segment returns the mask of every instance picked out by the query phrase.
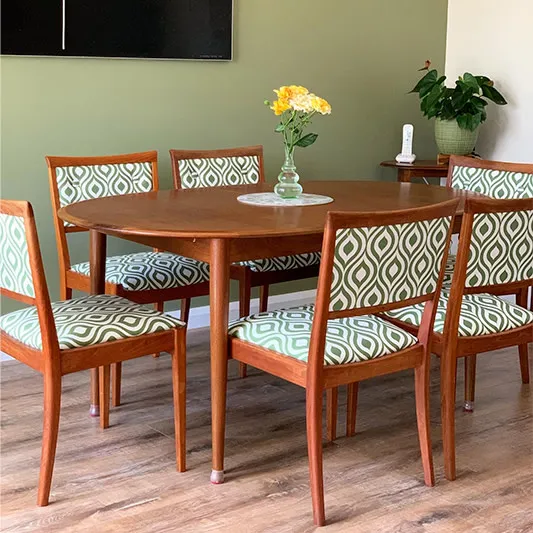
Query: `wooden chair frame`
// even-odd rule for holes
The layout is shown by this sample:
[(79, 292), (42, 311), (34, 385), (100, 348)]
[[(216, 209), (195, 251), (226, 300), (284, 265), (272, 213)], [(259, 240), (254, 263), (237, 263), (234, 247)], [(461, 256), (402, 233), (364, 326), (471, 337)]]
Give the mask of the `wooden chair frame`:
[[(329, 311), (330, 291), (332, 280), (335, 251), (336, 233), (338, 229), (379, 226), (412, 222), (447, 216), (454, 217), (458, 201), (452, 200), (437, 205), (423, 208), (379, 213), (354, 213), (332, 212), (328, 213), (325, 229), (315, 311), (311, 333), (308, 363), (303, 362), (233, 337), (229, 337), (229, 357), (263, 370), (306, 389), (306, 412), (308, 449), (314, 521), (319, 527), (325, 524), (322, 460), (322, 399), (324, 390), (331, 390), (341, 385), (350, 385), (349, 396), (352, 403), (356, 397), (358, 382), (373, 377), (414, 368), (417, 420), (425, 483), (429, 486), (434, 485), (434, 476), (430, 434), (429, 405), (429, 362), (433, 327), (453, 226), (453, 219), (448, 232), (446, 246), (435, 292), (398, 302), (341, 311)], [(324, 356), (327, 321), (331, 319), (380, 313), (407, 305), (426, 301), (422, 325), (416, 333), (419, 342), (413, 346), (392, 354), (358, 363), (324, 366)]]
[[(73, 290), (90, 293), (90, 276), (85, 275), (71, 270), (71, 264), (67, 234), (88, 231), (84, 228), (73, 226), (66, 226), (57, 213), (61, 207), (56, 168), (60, 167), (109, 165), (131, 163), (151, 163), (153, 190), (157, 191), (159, 187), (158, 164), (158, 151), (148, 151), (128, 154), (101, 156), (77, 157), (49, 156), (45, 157), (47, 163), (55, 229), (58, 246), (60, 277), (60, 298), (64, 300), (71, 299)], [(124, 289), (122, 285), (109, 282), (105, 282), (105, 293), (123, 297), (140, 304), (155, 303), (155, 307), (159, 312), (163, 311), (165, 301), (181, 299), (181, 320), (187, 324), (190, 310), (190, 298), (197, 296), (204, 296), (209, 294), (209, 281), (188, 286), (165, 289), (132, 291)], [(112, 366), (112, 403), (114, 407), (120, 405), (121, 376), (121, 363)], [(93, 385), (92, 393), (91, 416), (98, 416), (98, 410), (95, 398), (99, 394)], [(97, 385), (97, 380), (93, 378), (92, 383)]]
[[(474, 287), (465, 287), (465, 283), (474, 216), (480, 213), (512, 212), (533, 209), (533, 198), (504, 200), (484, 198), (475, 199), (470, 197), (466, 201), (461, 230), (456, 264), (452, 282), (443, 333), (434, 333), (432, 351), (441, 356), (441, 409), (443, 440), (445, 475), (448, 480), (456, 479), (455, 434), (455, 410), (457, 367), (457, 359), (463, 357), (473, 362), (466, 365), (467, 373), (475, 371), (475, 354), (517, 345), (519, 346), (522, 377), (524, 383), (529, 383), (529, 370), (527, 348), (527, 342), (533, 342), (533, 326), (530, 324), (500, 333), (478, 336), (458, 336), (458, 328), (463, 294), (478, 294), (482, 293), (501, 294), (509, 294), (519, 290), (520, 300), (519, 304), (525, 307), (527, 298), (527, 288), (533, 286), (533, 279), (504, 284)], [(395, 319), (388, 318), (391, 322), (404, 328), (415, 334), (418, 328)], [(466, 393), (473, 397), (474, 392), (471, 379), (467, 375), (465, 382)]]
[[(447, 177), (446, 186), (453, 189), (453, 175), (455, 167), (466, 167), (491, 170), (495, 170), (507, 172), (517, 172), (529, 174), (533, 174), (533, 164), (506, 162), (479, 159), (463, 156), (451, 155), (449, 162), (449, 169)], [(465, 386), (463, 408), (465, 412), (473, 412), (474, 408), (475, 394), (476, 366), (476, 354), (464, 358)], [(515, 295), (517, 305), (527, 308), (527, 300), (528, 288), (509, 288), (505, 286), (500, 287), (494, 287), (491, 292), (496, 295)], [(529, 383), (529, 374), (527, 362), (527, 345), (519, 345), (519, 353), (522, 383), (526, 384)], [(529, 308), (533, 311), (533, 291), (531, 291), (531, 297)]]
[[(272, 284), (310, 278), (318, 276), (320, 266), (316, 265), (282, 271), (256, 272), (246, 266), (234, 264), (230, 265), (230, 278), (239, 282), (239, 313), (241, 317), (250, 315), (251, 291), (253, 287), (260, 287), (259, 310), (263, 312), (267, 311), (269, 291), (269, 286)], [(187, 159), (202, 159), (247, 156), (257, 156), (259, 163), (259, 183), (265, 183), (265, 177), (263, 149), (262, 145), (244, 147), (210, 150), (169, 150), (170, 154), (174, 186), (177, 189), (182, 189), (181, 177), (179, 167), (179, 161)], [(240, 377), (246, 377), (246, 364), (239, 364), (239, 371)]]
[(180, 472), (185, 470), (185, 391), (186, 377), (185, 344), (186, 328), (174, 328), (166, 331), (84, 347), (64, 350), (59, 345), (41, 255), (33, 210), (29, 202), (1, 200), (0, 213), (21, 217), (24, 221), (31, 271), (35, 294), (35, 298), (0, 288), (0, 294), (27, 304), (36, 306), (42, 338), (43, 350), (38, 350), (24, 344), (0, 330), (2, 338), (2, 351), (44, 375), (43, 439), (37, 502), (39, 506), (48, 506), (59, 427), (62, 375), (89, 369), (99, 369), (100, 387), (100, 425), (103, 429), (109, 425), (110, 364), (120, 362), (149, 354), (155, 351), (169, 351), (172, 357), (172, 368), (177, 468)]

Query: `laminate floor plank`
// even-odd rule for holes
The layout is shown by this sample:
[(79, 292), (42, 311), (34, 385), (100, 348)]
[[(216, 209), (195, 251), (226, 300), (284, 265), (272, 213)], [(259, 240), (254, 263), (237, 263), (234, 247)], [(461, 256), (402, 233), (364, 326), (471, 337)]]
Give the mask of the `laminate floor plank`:
[[(157, 359), (147, 357), (123, 364), (123, 405), (111, 410), (110, 427), (103, 432), (88, 415), (88, 372), (64, 377), (60, 432), (50, 505), (41, 509), (35, 505), (42, 423), (42, 382), (39, 375), (15, 361), (1, 364), (1, 530), (6, 533), (33, 532), (103, 533), (162, 532), (306, 533), (319, 530), (312, 525), (305, 432), (305, 395), (303, 389), (251, 369), (248, 379), (237, 379), (237, 364), (230, 363), (226, 452), (226, 483), (218, 487), (210, 484), (211, 453), (208, 330), (197, 330), (188, 334), (187, 472), (180, 474), (175, 470), (170, 359), (166, 354)], [(436, 472), (436, 487), (425, 488), (418, 449), (412, 372), (368, 380), (360, 385), (356, 435), (324, 445), (324, 468), (328, 525), (321, 532), (380, 533), (520, 533), (533, 532), (533, 397), (529, 386), (521, 384), (516, 348), (479, 355), (475, 413), (462, 413), (462, 363), (459, 367), (457, 414), (457, 481), (444, 480), (440, 437), (438, 360), (433, 360), (431, 420)], [(345, 432), (345, 390), (340, 391), (338, 435)]]

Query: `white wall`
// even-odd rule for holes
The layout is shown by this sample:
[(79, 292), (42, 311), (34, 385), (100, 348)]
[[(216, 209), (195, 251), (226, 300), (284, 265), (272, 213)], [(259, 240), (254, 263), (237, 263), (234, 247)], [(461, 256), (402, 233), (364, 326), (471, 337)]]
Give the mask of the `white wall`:
[(476, 150), (483, 158), (521, 162), (533, 162), (533, 0), (449, 0), (446, 63), (447, 84), (452, 85), (459, 75), (467, 71), (475, 75), (485, 75), (494, 80), (496, 86), (508, 101), (508, 105), (500, 106), (490, 103), (487, 109), (489, 119), (482, 125)]

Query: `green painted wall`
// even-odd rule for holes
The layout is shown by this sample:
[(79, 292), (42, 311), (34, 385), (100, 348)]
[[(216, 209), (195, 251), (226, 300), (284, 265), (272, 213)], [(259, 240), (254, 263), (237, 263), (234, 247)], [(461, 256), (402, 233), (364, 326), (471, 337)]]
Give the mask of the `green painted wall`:
[[(272, 89), (284, 84), (302, 84), (329, 100), (333, 108), (332, 116), (317, 118), (313, 129), (321, 135), (314, 147), (296, 152), (296, 162), (305, 187), (305, 179), (394, 179), (394, 172), (378, 168), (380, 160), (393, 158), (399, 150), (403, 122), (415, 123), (414, 151), (419, 157), (436, 155), (429, 123), (421, 118), (415, 96), (405, 94), (419, 77), (416, 69), (429, 57), (441, 71), (444, 63), (447, 0), (339, 0), (327, 3), (322, 0), (273, 0), (267, 1), (235, 0), (234, 61), (225, 63), (168, 61), (2, 57), (1, 64), (1, 197), (30, 200), (34, 205), (52, 299), (58, 297), (57, 259), (44, 155), (99, 155), (156, 149), (160, 152), (161, 188), (171, 187), (168, 148), (212, 148), (256, 144), (264, 144), (268, 180), (274, 180), (282, 160), (281, 138), (273, 133), (276, 120), (261, 102), (273, 96)], [(87, 241), (84, 235), (76, 235), (73, 260), (87, 259)], [(111, 253), (132, 249), (127, 243), (111, 243)], [(291, 285), (291, 290), (309, 286), (301, 283)]]

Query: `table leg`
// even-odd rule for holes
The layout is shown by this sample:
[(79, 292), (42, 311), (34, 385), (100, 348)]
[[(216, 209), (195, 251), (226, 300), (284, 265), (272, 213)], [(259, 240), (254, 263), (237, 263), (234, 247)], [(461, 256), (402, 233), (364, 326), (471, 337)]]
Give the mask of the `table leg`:
[(411, 173), (409, 169), (406, 169), (398, 168), (397, 175), (397, 181), (400, 182), (405, 183), (409, 183), (411, 180)]
[[(93, 230), (90, 230), (90, 262), (91, 294), (105, 294), (105, 268), (106, 246), (106, 235)], [(99, 404), (99, 380), (98, 367), (91, 370), (91, 393), (90, 416), (94, 417), (98, 417), (100, 413)]]
[(220, 484), (224, 482), (224, 451), (226, 404), (227, 374), (227, 342), (229, 291), (229, 241), (222, 239), (212, 239), (210, 249), (210, 331), (211, 353), (211, 391), (212, 413), (212, 464), (211, 483)]

